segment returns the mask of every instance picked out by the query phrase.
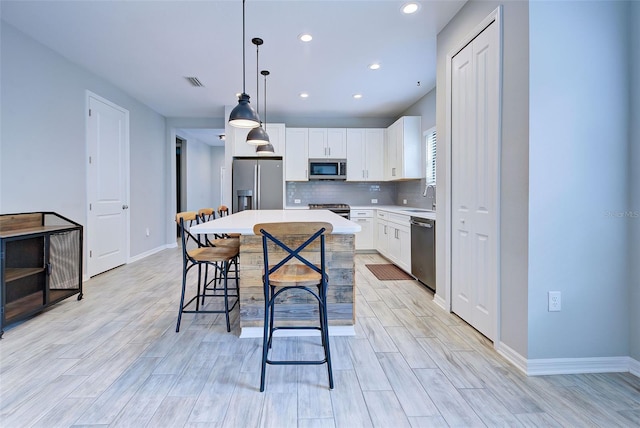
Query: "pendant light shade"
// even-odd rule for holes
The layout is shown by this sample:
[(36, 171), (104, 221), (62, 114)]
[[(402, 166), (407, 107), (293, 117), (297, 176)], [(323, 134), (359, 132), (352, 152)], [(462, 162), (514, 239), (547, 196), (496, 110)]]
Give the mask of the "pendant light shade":
[(242, 28), (243, 32), (242, 48), (243, 54), (243, 91), (238, 100), (238, 105), (230, 112), (229, 123), (232, 126), (240, 128), (254, 128), (260, 125), (260, 121), (258, 113), (254, 110), (250, 104), (250, 96), (246, 93), (245, 44), (245, 0), (243, 0)]
[[(267, 134), (267, 144), (260, 145), (256, 147), (256, 153), (262, 155), (268, 155), (276, 153), (273, 146), (269, 141)], [(270, 72), (266, 70), (262, 70), (261, 73), (264, 77), (264, 117), (265, 119), (264, 126), (266, 129), (266, 100), (267, 96), (266, 83), (266, 79)], [(261, 126), (259, 129), (262, 129), (262, 123)], [(266, 131), (265, 134), (266, 136)]]
[[(269, 137), (262, 125), (262, 123), (257, 127), (251, 129), (247, 136), (246, 142), (251, 145), (255, 145), (257, 146), (264, 145), (269, 143)], [(259, 62), (259, 46), (263, 44), (263, 40), (260, 38), (253, 38), (252, 42), (256, 47), (256, 104), (259, 111), (259, 80), (258, 76)]]
[(229, 119), (229, 124), (238, 128), (254, 128), (259, 126), (260, 122), (258, 114), (252, 107), (249, 101), (250, 98), (248, 94), (242, 93), (238, 100), (238, 105), (231, 111)]
[(251, 145), (261, 146), (270, 143), (269, 137), (267, 133), (261, 125), (255, 128), (251, 129), (247, 137), (246, 142)]
[(273, 145), (271, 143), (267, 143), (256, 147), (256, 154), (263, 155), (273, 155), (275, 152)]

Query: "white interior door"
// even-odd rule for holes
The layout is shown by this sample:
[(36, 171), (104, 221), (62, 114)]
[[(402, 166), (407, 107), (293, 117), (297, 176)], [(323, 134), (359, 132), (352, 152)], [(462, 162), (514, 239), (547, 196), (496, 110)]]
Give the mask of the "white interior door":
[(451, 180), (452, 204), (451, 281), (452, 311), (493, 341), (496, 335), (499, 258), (498, 252), (499, 220), (499, 40), (498, 26), (494, 21), (452, 59), (452, 98), (451, 147), (452, 175)]
[(89, 113), (87, 130), (88, 172), (88, 218), (86, 234), (88, 255), (87, 270), (90, 277), (126, 263), (128, 256), (128, 186), (129, 180), (128, 111), (92, 94), (88, 94)]

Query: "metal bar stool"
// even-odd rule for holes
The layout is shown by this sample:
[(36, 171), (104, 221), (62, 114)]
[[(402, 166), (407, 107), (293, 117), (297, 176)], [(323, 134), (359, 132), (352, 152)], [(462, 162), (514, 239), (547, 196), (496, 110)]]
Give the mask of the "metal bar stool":
[[(229, 209), (228, 207), (224, 205), (220, 205), (218, 208), (218, 213), (219, 217), (223, 217), (229, 215)], [(241, 234), (239, 233), (230, 233), (225, 235), (228, 238), (239, 238)]]
[[(185, 220), (196, 214), (194, 211), (176, 214), (176, 220), (180, 226), (183, 260), (183, 272), (181, 298), (176, 329), (178, 333), (183, 313), (225, 313), (227, 331), (230, 332), (230, 323), (229, 314), (239, 302), (239, 280), (237, 264), (235, 262), (235, 287), (229, 288), (228, 284), (230, 267), (239, 252), (239, 248), (231, 246), (213, 247), (203, 245), (199, 238), (193, 235), (185, 226)], [(207, 294), (207, 273), (209, 267), (214, 267), (220, 274), (223, 280), (222, 294), (212, 292)], [(197, 293), (185, 303), (185, 299), (188, 271), (197, 266), (198, 270)], [(215, 297), (224, 299), (224, 308), (219, 310), (210, 310), (200, 309), (200, 298), (204, 307), (204, 297)], [(187, 249), (188, 237), (198, 244), (197, 248), (191, 250)], [(187, 309), (194, 303), (196, 309)], [(204, 283), (202, 268), (205, 268)], [(232, 306), (229, 301), (233, 300)]]
[[(231, 247), (239, 249), (240, 244), (239, 239), (229, 239), (225, 236), (214, 234), (210, 236), (205, 234), (202, 244), (203, 246), (218, 247)], [(205, 280), (204, 291), (201, 299), (203, 304), (208, 291), (212, 291), (215, 292), (221, 284), (224, 277), (221, 263), (216, 263), (215, 266), (213, 279), (211, 281), (207, 281), (208, 273), (208, 268), (205, 274)], [(213, 208), (202, 208), (197, 212), (196, 223), (198, 224), (213, 220), (217, 217)], [(235, 269), (238, 269), (239, 254), (230, 261), (235, 265)]]
[[(328, 222), (289, 222), (287, 223), (261, 223), (254, 226), (254, 234), (262, 237), (264, 264), (264, 273), (263, 277), (265, 305), (264, 316), (263, 346), (260, 391), (264, 392), (265, 384), (266, 365), (316, 365), (327, 364), (329, 388), (333, 390), (333, 380), (330, 353), (327, 310), (327, 295), (328, 279), (325, 266), (325, 235), (331, 233), (334, 227)], [(268, 355), (272, 345), (273, 332), (280, 329), (296, 330), (305, 329), (319, 330), (325, 358), (319, 360), (271, 360)], [(290, 325), (274, 326), (274, 314), (276, 300), (281, 294), (293, 289), (303, 290), (312, 295), (318, 302), (319, 326), (298, 325), (294, 326)], [(301, 252), (319, 240), (320, 266), (314, 264)], [(278, 248), (282, 250), (275, 258), (282, 257), (275, 265), (269, 262), (269, 252)], [(303, 242), (295, 248), (291, 248), (292, 242), (299, 243), (302, 238)], [(288, 263), (295, 259), (302, 263)]]

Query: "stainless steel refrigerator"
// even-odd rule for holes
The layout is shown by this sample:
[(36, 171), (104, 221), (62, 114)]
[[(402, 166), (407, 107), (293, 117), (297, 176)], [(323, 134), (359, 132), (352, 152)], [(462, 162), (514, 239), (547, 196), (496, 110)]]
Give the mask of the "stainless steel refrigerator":
[(283, 162), (281, 158), (235, 158), (232, 165), (232, 212), (234, 213), (248, 209), (283, 209)]

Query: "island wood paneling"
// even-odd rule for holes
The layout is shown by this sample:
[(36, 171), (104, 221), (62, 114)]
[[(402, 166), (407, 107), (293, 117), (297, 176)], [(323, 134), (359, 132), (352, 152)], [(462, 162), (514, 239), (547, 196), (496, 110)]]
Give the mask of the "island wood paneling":
[[(338, 326), (353, 326), (355, 322), (354, 288), (355, 268), (354, 260), (355, 250), (355, 236), (351, 234), (332, 234), (325, 237), (325, 260), (329, 281), (327, 296), (329, 325)], [(259, 327), (263, 326), (264, 310), (264, 292), (262, 279), (264, 268), (262, 237), (253, 235), (242, 235), (240, 249), (240, 327)], [(318, 325), (318, 305), (316, 300), (307, 293), (299, 290), (291, 290), (286, 292), (277, 300), (275, 318), (278, 325), (297, 324)], [(308, 246), (302, 254), (311, 261), (320, 264), (319, 241)], [(274, 265), (287, 254), (271, 242), (269, 248), (269, 264)], [(295, 248), (305, 240), (301, 238), (292, 238), (287, 244)]]

